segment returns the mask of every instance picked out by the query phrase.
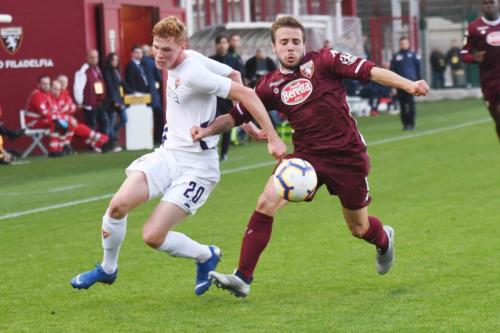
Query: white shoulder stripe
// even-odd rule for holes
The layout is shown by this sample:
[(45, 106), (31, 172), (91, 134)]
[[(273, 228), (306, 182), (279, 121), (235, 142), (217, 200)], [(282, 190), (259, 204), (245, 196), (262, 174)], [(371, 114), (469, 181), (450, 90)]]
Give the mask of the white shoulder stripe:
[(240, 106), (240, 103), (238, 103), (237, 102), (236, 107), (238, 111), (241, 115), (245, 115), (244, 114)]
[(363, 59), (357, 66), (355, 70), (355, 74), (357, 74), (359, 71), (364, 62), (366, 62), (366, 59)]

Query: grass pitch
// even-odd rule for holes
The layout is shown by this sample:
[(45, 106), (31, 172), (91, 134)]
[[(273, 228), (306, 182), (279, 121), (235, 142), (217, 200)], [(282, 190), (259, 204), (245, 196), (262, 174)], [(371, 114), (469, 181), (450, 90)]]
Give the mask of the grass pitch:
[[(500, 271), (500, 212), (500, 148), (487, 112), (478, 100), (418, 104), (417, 130), (403, 133), (397, 115), (359, 119), (359, 126), (369, 145), (372, 167), (369, 179), (372, 198), (370, 212), (396, 228), (396, 264), (385, 277), (375, 274), (374, 247), (352, 237), (343, 222), (338, 200), (322, 189), (312, 203), (291, 204), (277, 214), (271, 242), (261, 259), (248, 298), (238, 299), (214, 287), (201, 297), (193, 295), (195, 267), (192, 261), (169, 257), (146, 247), (141, 240), (141, 227), (156, 202), (148, 203), (130, 214), (127, 235), (121, 251), (119, 277), (113, 286), (97, 285), (86, 291), (72, 290), (68, 280), (101, 259), (100, 222), (110, 196), (124, 179), (123, 169), (142, 152), (126, 152), (104, 155), (82, 154), (61, 159), (32, 158), (27, 165), (0, 167), (0, 332), (389, 332), (495, 332), (500, 328), (500, 292), (498, 286)], [(197, 215), (186, 220), (178, 229), (200, 242), (219, 245), (225, 254), (218, 270), (229, 273), (236, 267), (242, 235), (251, 212), (272, 168), (265, 144), (253, 144), (231, 148), (230, 159), (222, 164), (222, 180), (206, 204)]]

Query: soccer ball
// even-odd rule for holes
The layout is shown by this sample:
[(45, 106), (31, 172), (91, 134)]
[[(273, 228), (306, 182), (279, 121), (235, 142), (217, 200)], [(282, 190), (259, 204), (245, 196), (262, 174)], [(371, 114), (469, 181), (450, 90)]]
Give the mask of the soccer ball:
[(279, 196), (289, 201), (298, 202), (302, 201), (310, 197), (315, 191), (317, 183), (317, 178), (316, 173), (312, 165), (308, 162), (299, 158), (290, 158), (282, 161), (276, 169), (273, 176), (275, 189)]

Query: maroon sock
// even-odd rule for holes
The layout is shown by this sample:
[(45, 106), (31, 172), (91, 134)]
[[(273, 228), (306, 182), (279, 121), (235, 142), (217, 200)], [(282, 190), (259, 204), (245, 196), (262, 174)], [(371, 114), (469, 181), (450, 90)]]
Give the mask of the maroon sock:
[(369, 228), (362, 238), (366, 241), (372, 244), (376, 245), (377, 249), (384, 254), (388, 247), (389, 243), (388, 237), (383, 228), (382, 222), (378, 218), (374, 216), (368, 216), (369, 224)]
[(238, 272), (240, 277), (243, 275), (245, 281), (249, 283), (252, 279), (254, 271), (260, 256), (269, 242), (272, 230), (273, 217), (255, 211), (251, 217), (244, 235), (241, 248)]

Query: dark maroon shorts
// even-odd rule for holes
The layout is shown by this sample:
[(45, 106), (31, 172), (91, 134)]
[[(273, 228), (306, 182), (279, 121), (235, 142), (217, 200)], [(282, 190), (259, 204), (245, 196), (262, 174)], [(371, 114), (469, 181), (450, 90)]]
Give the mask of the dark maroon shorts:
[(343, 207), (353, 211), (368, 206), (371, 201), (368, 185), (367, 178), (370, 168), (369, 156), (366, 152), (352, 153), (353, 152), (343, 153), (327, 154), (323, 155), (295, 152), (284, 157), (287, 159), (297, 157), (305, 160), (312, 164), (317, 174), (318, 180), (317, 190), (324, 184), (331, 195), (337, 195), (339, 198)]
[(484, 99), (487, 105), (488, 110), (489, 110), (492, 115), (492, 116), (495, 120), (495, 114), (497, 111), (497, 109), (500, 104), (500, 94), (496, 95), (490, 95), (488, 99), (485, 95), (484, 98)]

